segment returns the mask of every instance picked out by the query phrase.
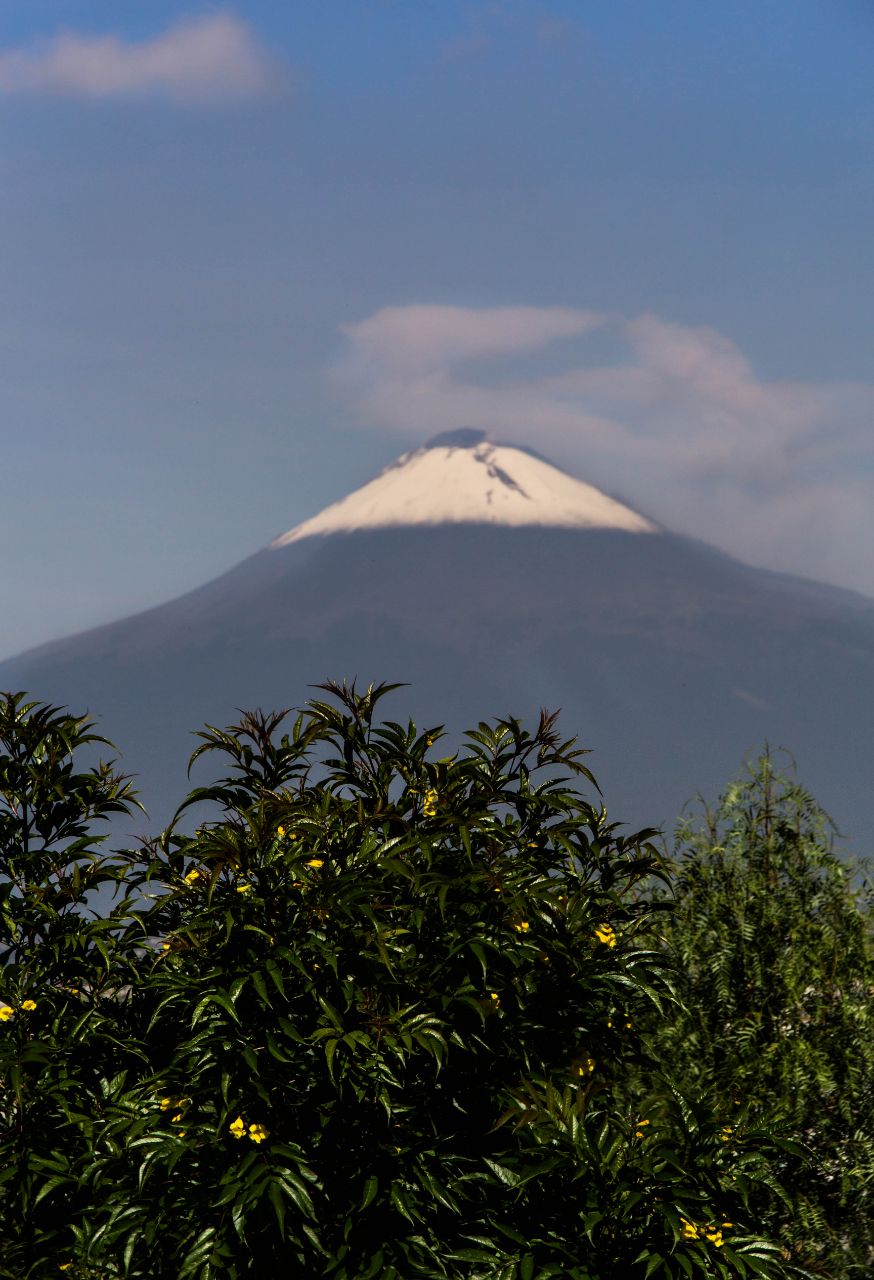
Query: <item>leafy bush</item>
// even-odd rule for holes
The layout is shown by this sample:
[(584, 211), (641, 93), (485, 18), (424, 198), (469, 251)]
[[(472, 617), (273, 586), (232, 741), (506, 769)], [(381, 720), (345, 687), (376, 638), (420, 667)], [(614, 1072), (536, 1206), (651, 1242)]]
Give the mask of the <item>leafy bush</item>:
[[(126, 957), (114, 936), (115, 920), (86, 918), (89, 894), (119, 882), (125, 868), (102, 852), (103, 837), (93, 833), (94, 823), (131, 810), (134, 800), (129, 781), (106, 763), (77, 772), (75, 756), (94, 744), (105, 744), (86, 719), (29, 701), (19, 694), (0, 696), (0, 1085), (0, 1194), (3, 1203), (0, 1272), (4, 1276), (47, 1275), (61, 1240), (70, 1249), (72, 1228), (90, 1209), (89, 1191), (76, 1185), (100, 1126), (104, 1095), (109, 1081), (137, 1057), (136, 1048), (119, 1033), (117, 993)], [(53, 1188), (64, 1188), (52, 1203)]]
[[(675, 1018), (672, 970), (664, 951), (643, 942), (657, 910), (639, 887), (662, 870), (649, 830), (625, 837), (573, 784), (594, 784), (573, 741), (563, 742), (546, 713), (533, 734), (511, 719), (479, 725), (452, 756), (437, 756), (441, 731), (373, 720), (386, 685), (366, 692), (330, 685), (333, 702), (314, 701), (295, 720), (253, 712), (228, 730), (206, 729), (197, 754), (217, 753), (229, 775), (189, 795), (168, 832), (134, 853), (101, 856), (90, 824), (133, 801), (127, 783), (108, 766), (74, 774), (72, 755), (87, 738), (88, 723), (8, 694), (2, 707), (3, 967), (0, 1037), (3, 1274), (10, 1276), (237, 1278), (292, 1274), (361, 1280), (366, 1277), (573, 1278), (785, 1275), (780, 1247), (758, 1237), (755, 1216), (779, 1142), (751, 1124), (742, 1146), (722, 1141), (721, 1119), (676, 1092), (638, 1029), (650, 1008)], [(126, 895), (101, 916), (88, 911), (87, 892), (101, 877)], [(191, 835), (180, 824), (199, 803), (208, 815)], [(26, 931), (47, 910), (45, 934)]]
[(874, 967), (872, 962), (870, 901), (859, 869), (841, 861), (833, 852), (831, 823), (812, 797), (765, 752), (725, 793), (715, 811), (683, 822), (670, 869), (675, 909), (662, 919), (662, 932), (676, 955), (681, 1000), (670, 1018), (653, 1020), (653, 1036), (665, 1060), (672, 1062), (680, 1088), (709, 1094), (725, 1118), (731, 1145), (744, 1139), (736, 1119), (742, 1107), (766, 1113), (805, 1143), (811, 1158), (802, 1161), (787, 1151), (773, 1169), (788, 1190), (786, 1199), (756, 1192), (756, 1219), (791, 1246), (794, 1257), (820, 1274), (836, 1277), (871, 1274), (874, 1261)]

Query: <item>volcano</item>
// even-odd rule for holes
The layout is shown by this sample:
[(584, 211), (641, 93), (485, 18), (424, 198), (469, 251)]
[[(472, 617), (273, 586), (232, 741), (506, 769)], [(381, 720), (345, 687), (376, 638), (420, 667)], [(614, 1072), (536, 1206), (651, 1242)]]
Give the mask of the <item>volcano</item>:
[(670, 827), (685, 802), (699, 793), (712, 799), (764, 743), (791, 750), (803, 781), (859, 850), (871, 834), (871, 732), (874, 725), (874, 600), (845, 590), (749, 566), (703, 542), (681, 536), (527, 449), (492, 442), (476, 431), (454, 431), (404, 454), (367, 484), (294, 527), (217, 579), (164, 605), (0, 662), (0, 686), (91, 713), (124, 754), (124, 767), (136, 774), (153, 826), (164, 822), (187, 790), (185, 769), (198, 727), (233, 723), (239, 709), (297, 707), (324, 679), (409, 682), (380, 705), (385, 717), (448, 727), (451, 742), (481, 719), (510, 714), (532, 721), (542, 706), (561, 709), (560, 725), (593, 751), (587, 762), (599, 780), (611, 814), (622, 822)]

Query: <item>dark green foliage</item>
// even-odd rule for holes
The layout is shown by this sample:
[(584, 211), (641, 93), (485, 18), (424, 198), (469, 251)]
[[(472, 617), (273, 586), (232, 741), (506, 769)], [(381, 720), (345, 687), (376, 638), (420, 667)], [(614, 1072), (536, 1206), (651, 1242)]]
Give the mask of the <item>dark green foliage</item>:
[[(648, 831), (625, 837), (575, 786), (592, 782), (572, 741), (563, 743), (547, 714), (532, 735), (514, 720), (479, 725), (456, 755), (438, 756), (440, 733), (373, 719), (385, 686), (363, 693), (327, 685), (334, 702), (315, 701), (284, 731), (286, 717), (250, 714), (230, 730), (205, 730), (198, 753), (215, 753), (231, 775), (191, 794), (180, 813), (207, 802), (209, 815), (191, 836), (175, 825), (135, 857), (95, 860), (90, 820), (131, 799), (121, 779), (104, 768), (96, 791), (72, 783), (77, 858), (124, 883), (125, 898), (102, 919), (88, 919), (80, 896), (68, 959), (64, 942), (38, 965), (39, 942), (8, 958), (1, 994), (13, 1013), (0, 1027), (2, 1093), (0, 1273), (19, 1279), (52, 1275), (227, 1280), (285, 1275), (355, 1280), (367, 1277), (577, 1278), (787, 1275), (780, 1248), (760, 1238), (751, 1204), (770, 1204), (761, 1182), (778, 1157), (779, 1142), (750, 1122), (740, 1143), (723, 1143), (720, 1118), (676, 1092), (638, 1029), (651, 1009), (675, 1018), (671, 965), (662, 948), (645, 945), (655, 911), (638, 890), (662, 869)], [(19, 937), (57, 871), (42, 849), (22, 848), (20, 803), (12, 792), (4, 869), (10, 937)], [(51, 715), (19, 701), (10, 712), (9, 760), (30, 732), (52, 738)], [(79, 744), (67, 724), (67, 754)]]
[[(0, 1275), (42, 1275), (60, 1240), (70, 1240), (69, 1224), (88, 1209), (88, 1193), (77, 1190), (72, 1169), (81, 1169), (100, 1115), (106, 1083), (124, 1069), (137, 1050), (119, 1038), (114, 998), (125, 968), (107, 919), (89, 919), (88, 894), (119, 881), (125, 870), (101, 850), (105, 836), (93, 833), (93, 824), (114, 814), (128, 812), (135, 802), (128, 781), (105, 762), (78, 772), (75, 756), (91, 744), (105, 744), (86, 719), (13, 695), (0, 695), (0, 1093), (1, 1154), (0, 1176), (3, 1216)], [(50, 1213), (44, 1209), (56, 1179), (61, 1188)]]
[(773, 1234), (791, 1246), (794, 1257), (819, 1274), (837, 1277), (871, 1274), (874, 1261), (874, 967), (872, 962), (870, 905), (857, 869), (843, 863), (832, 853), (831, 824), (814, 800), (765, 753), (724, 795), (716, 811), (680, 827), (672, 869), (676, 908), (662, 920), (662, 932), (677, 957), (682, 1001), (672, 1017), (653, 1021), (655, 1040), (683, 1088), (709, 1094), (724, 1116), (731, 1145), (743, 1139), (735, 1119), (739, 1105), (769, 1115), (810, 1149), (809, 1161), (786, 1156), (773, 1171), (788, 1189), (788, 1201), (765, 1197), (755, 1199), (757, 1216)]

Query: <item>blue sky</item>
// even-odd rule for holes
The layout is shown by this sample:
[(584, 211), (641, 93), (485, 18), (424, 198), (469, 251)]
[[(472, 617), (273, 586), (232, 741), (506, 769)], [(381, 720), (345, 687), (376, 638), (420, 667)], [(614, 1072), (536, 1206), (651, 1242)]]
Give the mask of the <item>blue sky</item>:
[(427, 0), (339, 0), (329, 5), (5, 0), (0, 18), (0, 379), (2, 590), (0, 656), (167, 598), (216, 574), (353, 487), (435, 430), (473, 424), (540, 452), (677, 529), (708, 539), (747, 559), (874, 593), (874, 250), (874, 14), (867, 0), (623, 3)]

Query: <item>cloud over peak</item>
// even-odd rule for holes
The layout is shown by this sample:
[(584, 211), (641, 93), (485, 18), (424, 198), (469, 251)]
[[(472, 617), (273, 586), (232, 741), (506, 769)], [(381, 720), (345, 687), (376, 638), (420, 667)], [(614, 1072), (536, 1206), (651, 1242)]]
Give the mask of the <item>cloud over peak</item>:
[(424, 304), (384, 307), (365, 320), (344, 326), (343, 331), (351, 340), (354, 349), (367, 361), (413, 369), (439, 368), (450, 362), (476, 358), (485, 358), (539, 349), (559, 339), (583, 334), (602, 325), (605, 318), (596, 312), (567, 308), (523, 306), (482, 308)]
[[(737, 345), (712, 327), (681, 325), (649, 312), (627, 319), (573, 308), (539, 307), (465, 308), (417, 304), (384, 308), (343, 330), (350, 346), (335, 373), (361, 421), (417, 439), (462, 426), (482, 429), (494, 437), (543, 448), (660, 520), (719, 544), (746, 559), (853, 586), (874, 595), (870, 556), (860, 551), (874, 544), (874, 469), (871, 465), (870, 424), (874, 414), (874, 385), (763, 380)], [(562, 351), (548, 350), (560, 338), (567, 341)]]
[(88, 36), (65, 30), (29, 49), (0, 49), (0, 94), (37, 93), (94, 100), (154, 96), (187, 103), (210, 104), (263, 96), (278, 87), (279, 71), (249, 26), (227, 12), (204, 17), (181, 20), (153, 38), (138, 42), (127, 41), (115, 34)]

